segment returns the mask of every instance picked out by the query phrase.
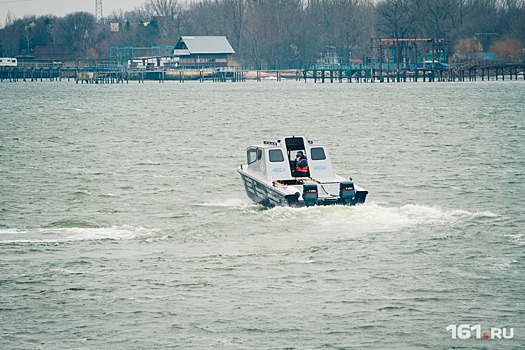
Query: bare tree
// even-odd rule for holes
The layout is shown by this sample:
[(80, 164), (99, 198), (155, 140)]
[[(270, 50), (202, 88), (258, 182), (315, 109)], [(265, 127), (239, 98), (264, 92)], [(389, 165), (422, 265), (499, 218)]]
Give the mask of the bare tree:
[(482, 51), (482, 46), (478, 39), (474, 38), (468, 38), (464, 39), (460, 39), (456, 44), (454, 48), (456, 52), (460, 52), (464, 54), (466, 59), (470, 59), (474, 57), (480, 52)]
[(518, 59), (523, 58), (523, 51), (525, 46), (523, 42), (522, 42), (517, 39), (510, 37), (506, 37), (502, 39), (496, 41), (490, 46), (490, 51), (495, 53), (501, 58), (509, 59), (513, 59), (517, 60)]
[(378, 30), (382, 33), (393, 38), (403, 38), (410, 32), (411, 22), (409, 0), (386, 0), (377, 6), (378, 18)]
[(359, 17), (364, 16), (370, 21), (370, 16), (366, 15), (365, 7), (357, 0), (328, 0), (325, 6), (325, 12), (331, 14), (331, 19), (333, 31), (332, 33), (331, 44), (337, 48), (341, 57), (346, 61), (351, 58), (351, 51), (360, 47), (359, 41), (363, 32), (367, 32), (366, 39), (367, 45), (370, 37), (370, 26)]
[(16, 18), (12, 13), (10, 10), (8, 10), (5, 19), (5, 27), (7, 27), (13, 24), (16, 19)]
[(189, 7), (181, 16), (182, 20), (182, 33), (188, 35), (225, 35), (222, 29), (226, 21), (222, 12), (221, 4), (215, 0), (204, 0), (202, 1), (193, 3)]
[(173, 44), (174, 39), (180, 31), (181, 25), (180, 16), (182, 8), (178, 0), (147, 0), (146, 3), (138, 10), (148, 16), (150, 20), (155, 17), (157, 27), (160, 34), (160, 38), (163, 44)]
[[(231, 36), (233, 46), (238, 50), (242, 50), (241, 43), (242, 33), (244, 17), (245, 10), (246, 0), (222, 0), (222, 4), (224, 5), (226, 11), (226, 17), (229, 21), (232, 27), (232, 38)], [(219, 0), (216, 1), (220, 2)]]
[(180, 6), (178, 0), (148, 0), (144, 6), (149, 12), (153, 16), (159, 16), (169, 18), (175, 18), (178, 14), (180, 10)]
[(427, 24), (427, 28), (426, 35), (433, 37), (443, 37), (448, 36), (452, 26), (453, 19), (455, 15), (456, 0), (423, 0), (424, 13), (426, 14), (425, 21)]

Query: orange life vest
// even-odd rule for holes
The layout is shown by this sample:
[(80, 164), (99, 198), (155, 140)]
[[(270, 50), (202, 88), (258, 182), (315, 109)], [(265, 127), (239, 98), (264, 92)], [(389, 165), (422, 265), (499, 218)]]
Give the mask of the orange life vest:
[(300, 167), (297, 163), (296, 166), (296, 171), (299, 172), (304, 172), (304, 173), (308, 172), (309, 168), (308, 169), (308, 165), (303, 166), (305, 167)]

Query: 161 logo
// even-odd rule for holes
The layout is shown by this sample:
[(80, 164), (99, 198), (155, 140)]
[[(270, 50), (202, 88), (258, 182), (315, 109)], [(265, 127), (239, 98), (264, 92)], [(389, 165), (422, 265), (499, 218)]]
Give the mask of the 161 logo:
[(468, 339), (472, 337), (472, 336), (478, 339), (512, 339), (514, 336), (514, 328), (490, 328), (490, 332), (482, 332), (480, 325), (474, 325), (463, 324), (459, 325), (450, 325), (446, 327), (446, 330), (452, 332), (452, 339)]

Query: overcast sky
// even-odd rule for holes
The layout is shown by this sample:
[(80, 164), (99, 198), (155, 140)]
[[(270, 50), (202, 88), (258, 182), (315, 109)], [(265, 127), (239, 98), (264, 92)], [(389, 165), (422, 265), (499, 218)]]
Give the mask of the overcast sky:
[[(69, 13), (83, 11), (95, 14), (95, 0), (0, 0), (0, 28), (4, 26), (8, 10), (16, 18), (22, 18), (26, 15), (41, 15), (52, 14), (61, 17)], [(102, 0), (102, 8), (103, 16), (108, 16), (111, 12), (121, 10), (128, 11), (133, 9), (138, 6), (143, 4), (146, 0)]]

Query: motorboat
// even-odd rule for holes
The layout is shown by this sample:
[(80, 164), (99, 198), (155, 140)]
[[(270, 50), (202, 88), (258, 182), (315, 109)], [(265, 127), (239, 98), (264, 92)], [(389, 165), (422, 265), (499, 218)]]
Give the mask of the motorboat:
[[(279, 206), (294, 206), (335, 205), (353, 205), (365, 202), (368, 191), (357, 186), (351, 178), (345, 178), (335, 173), (326, 146), (315, 143), (303, 136), (289, 136), (276, 141), (265, 141), (261, 144), (250, 146), (246, 149), (246, 163), (239, 166), (238, 171), (241, 176), (248, 197), (256, 203), (270, 207)], [(308, 166), (303, 166), (305, 160)]]

